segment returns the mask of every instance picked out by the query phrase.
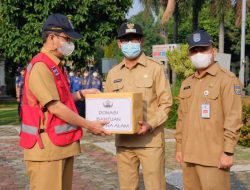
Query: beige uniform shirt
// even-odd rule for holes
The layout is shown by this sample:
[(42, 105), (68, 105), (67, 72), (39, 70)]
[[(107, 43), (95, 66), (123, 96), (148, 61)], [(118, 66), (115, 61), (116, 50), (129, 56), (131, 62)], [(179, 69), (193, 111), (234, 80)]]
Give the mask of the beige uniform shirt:
[[(56, 85), (54, 79), (53, 75), (46, 65), (42, 62), (37, 62), (33, 67), (31, 71), (28, 85), (30, 90), (37, 99), (42, 106), (46, 105), (48, 103), (53, 100), (60, 100)], [(24, 159), (32, 161), (49, 161), (58, 160), (73, 156), (80, 153), (80, 145), (78, 141), (66, 146), (57, 146), (52, 143), (48, 136), (46, 132), (41, 134), (41, 138), (45, 149), (40, 149), (37, 142), (34, 147), (30, 149), (24, 149)], [(56, 64), (60, 64), (60, 60), (43, 47), (41, 52), (44, 53), (52, 59)], [(45, 112), (45, 125), (47, 121), (47, 112)], [(42, 123), (40, 128), (46, 128)]]
[(144, 135), (116, 135), (116, 146), (135, 147), (160, 147), (164, 145), (164, 134), (163, 125), (167, 118), (172, 104), (172, 97), (170, 88), (169, 83), (164, 73), (164, 68), (162, 64), (157, 62), (151, 58), (145, 56), (143, 53), (139, 58), (137, 64), (131, 69), (127, 68), (124, 60), (119, 64), (109, 71), (105, 87), (105, 92), (141, 92), (143, 95), (143, 117), (144, 121), (148, 123), (152, 126), (153, 130)]
[[(195, 163), (207, 166), (213, 166), (217, 167), (219, 162), (220, 157), (223, 152), (233, 153), (239, 137), (239, 131), (242, 125), (241, 120), (242, 107), (241, 104), (241, 84), (234, 74), (219, 67), (217, 63), (215, 63), (208, 68), (205, 73), (199, 76), (198, 72), (184, 80), (181, 87), (179, 97), (180, 103), (178, 113), (178, 118), (176, 126), (177, 132), (176, 130), (177, 151), (182, 151), (183, 157), (185, 162)], [(201, 112), (202, 108), (202, 104), (210, 104), (210, 118), (202, 118)]]

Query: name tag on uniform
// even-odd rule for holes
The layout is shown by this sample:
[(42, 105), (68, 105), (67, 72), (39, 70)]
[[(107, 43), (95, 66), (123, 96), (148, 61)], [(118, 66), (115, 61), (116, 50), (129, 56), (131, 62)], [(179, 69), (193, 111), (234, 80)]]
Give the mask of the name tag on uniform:
[(201, 107), (201, 117), (205, 119), (209, 119), (210, 117), (210, 112), (211, 112), (210, 108), (210, 104), (202, 104)]

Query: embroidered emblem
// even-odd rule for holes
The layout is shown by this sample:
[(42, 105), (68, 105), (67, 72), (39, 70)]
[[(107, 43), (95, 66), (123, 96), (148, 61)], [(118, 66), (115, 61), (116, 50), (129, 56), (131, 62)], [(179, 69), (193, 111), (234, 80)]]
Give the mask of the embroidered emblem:
[(128, 23), (127, 26), (126, 33), (136, 33), (136, 29), (134, 28), (134, 24), (130, 23)]
[(234, 85), (234, 90), (235, 94), (240, 95), (241, 95), (241, 89), (240, 85)]
[(128, 23), (127, 26), (128, 29), (133, 29), (134, 28), (134, 24), (132, 23)]
[(197, 33), (193, 34), (193, 41), (195, 42), (199, 42), (201, 40), (201, 36), (200, 33)]
[(59, 75), (59, 73), (55, 66), (54, 67), (53, 65), (52, 70), (56, 77), (57, 76)]

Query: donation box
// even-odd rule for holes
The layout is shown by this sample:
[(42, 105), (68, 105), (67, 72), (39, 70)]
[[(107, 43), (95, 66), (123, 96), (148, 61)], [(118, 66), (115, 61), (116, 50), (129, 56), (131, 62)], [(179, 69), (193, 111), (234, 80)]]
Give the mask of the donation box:
[(124, 93), (109, 93), (89, 94), (85, 95), (86, 105), (86, 119), (91, 121), (98, 120), (108, 120), (110, 123), (104, 126), (105, 130), (109, 131), (115, 134), (133, 134), (139, 131), (139, 126), (138, 121), (142, 120), (143, 114), (142, 93), (137, 93), (128, 92)]

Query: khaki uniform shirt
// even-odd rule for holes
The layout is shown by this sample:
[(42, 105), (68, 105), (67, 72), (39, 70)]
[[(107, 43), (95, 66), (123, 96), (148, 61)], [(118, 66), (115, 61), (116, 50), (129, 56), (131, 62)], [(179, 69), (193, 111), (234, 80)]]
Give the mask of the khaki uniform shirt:
[[(185, 162), (194, 163), (207, 166), (218, 166), (219, 160), (223, 152), (233, 153), (239, 137), (239, 131), (242, 125), (241, 120), (242, 107), (241, 104), (241, 84), (234, 74), (219, 67), (217, 63), (211, 65), (201, 76), (197, 72), (183, 81), (180, 91), (179, 97), (180, 103), (178, 111), (178, 118), (176, 126), (176, 131), (177, 151), (181, 151)], [(210, 118), (205, 119), (201, 117), (201, 106), (206, 103), (210, 105)]]
[[(46, 65), (42, 62), (37, 62), (34, 66), (31, 71), (30, 76), (28, 83), (29, 88), (33, 94), (37, 99), (42, 106), (46, 105), (48, 103), (53, 100), (60, 100), (56, 85), (54, 79), (53, 75)], [(58, 160), (73, 156), (80, 153), (80, 145), (78, 141), (66, 146), (57, 146), (52, 143), (48, 136), (46, 132), (41, 133), (41, 138), (45, 149), (40, 149), (37, 142), (34, 147), (30, 149), (24, 149), (24, 159), (32, 161), (49, 161)], [(56, 64), (60, 64), (60, 60), (43, 47), (41, 52), (44, 53), (52, 59)], [(47, 116), (49, 115), (45, 111), (45, 124), (47, 123)], [(40, 128), (46, 128), (45, 125), (41, 124)]]
[(151, 125), (153, 129), (152, 131), (147, 133), (144, 135), (116, 135), (116, 146), (135, 147), (160, 147), (164, 145), (164, 134), (163, 125), (167, 118), (172, 104), (172, 97), (170, 88), (169, 83), (164, 73), (164, 68), (162, 64), (157, 62), (151, 58), (145, 56), (144, 52), (139, 58), (137, 63), (134, 67), (130, 69), (126, 67), (125, 59), (119, 64), (109, 71), (105, 87), (105, 92), (141, 92), (143, 95), (143, 117), (144, 121)]

